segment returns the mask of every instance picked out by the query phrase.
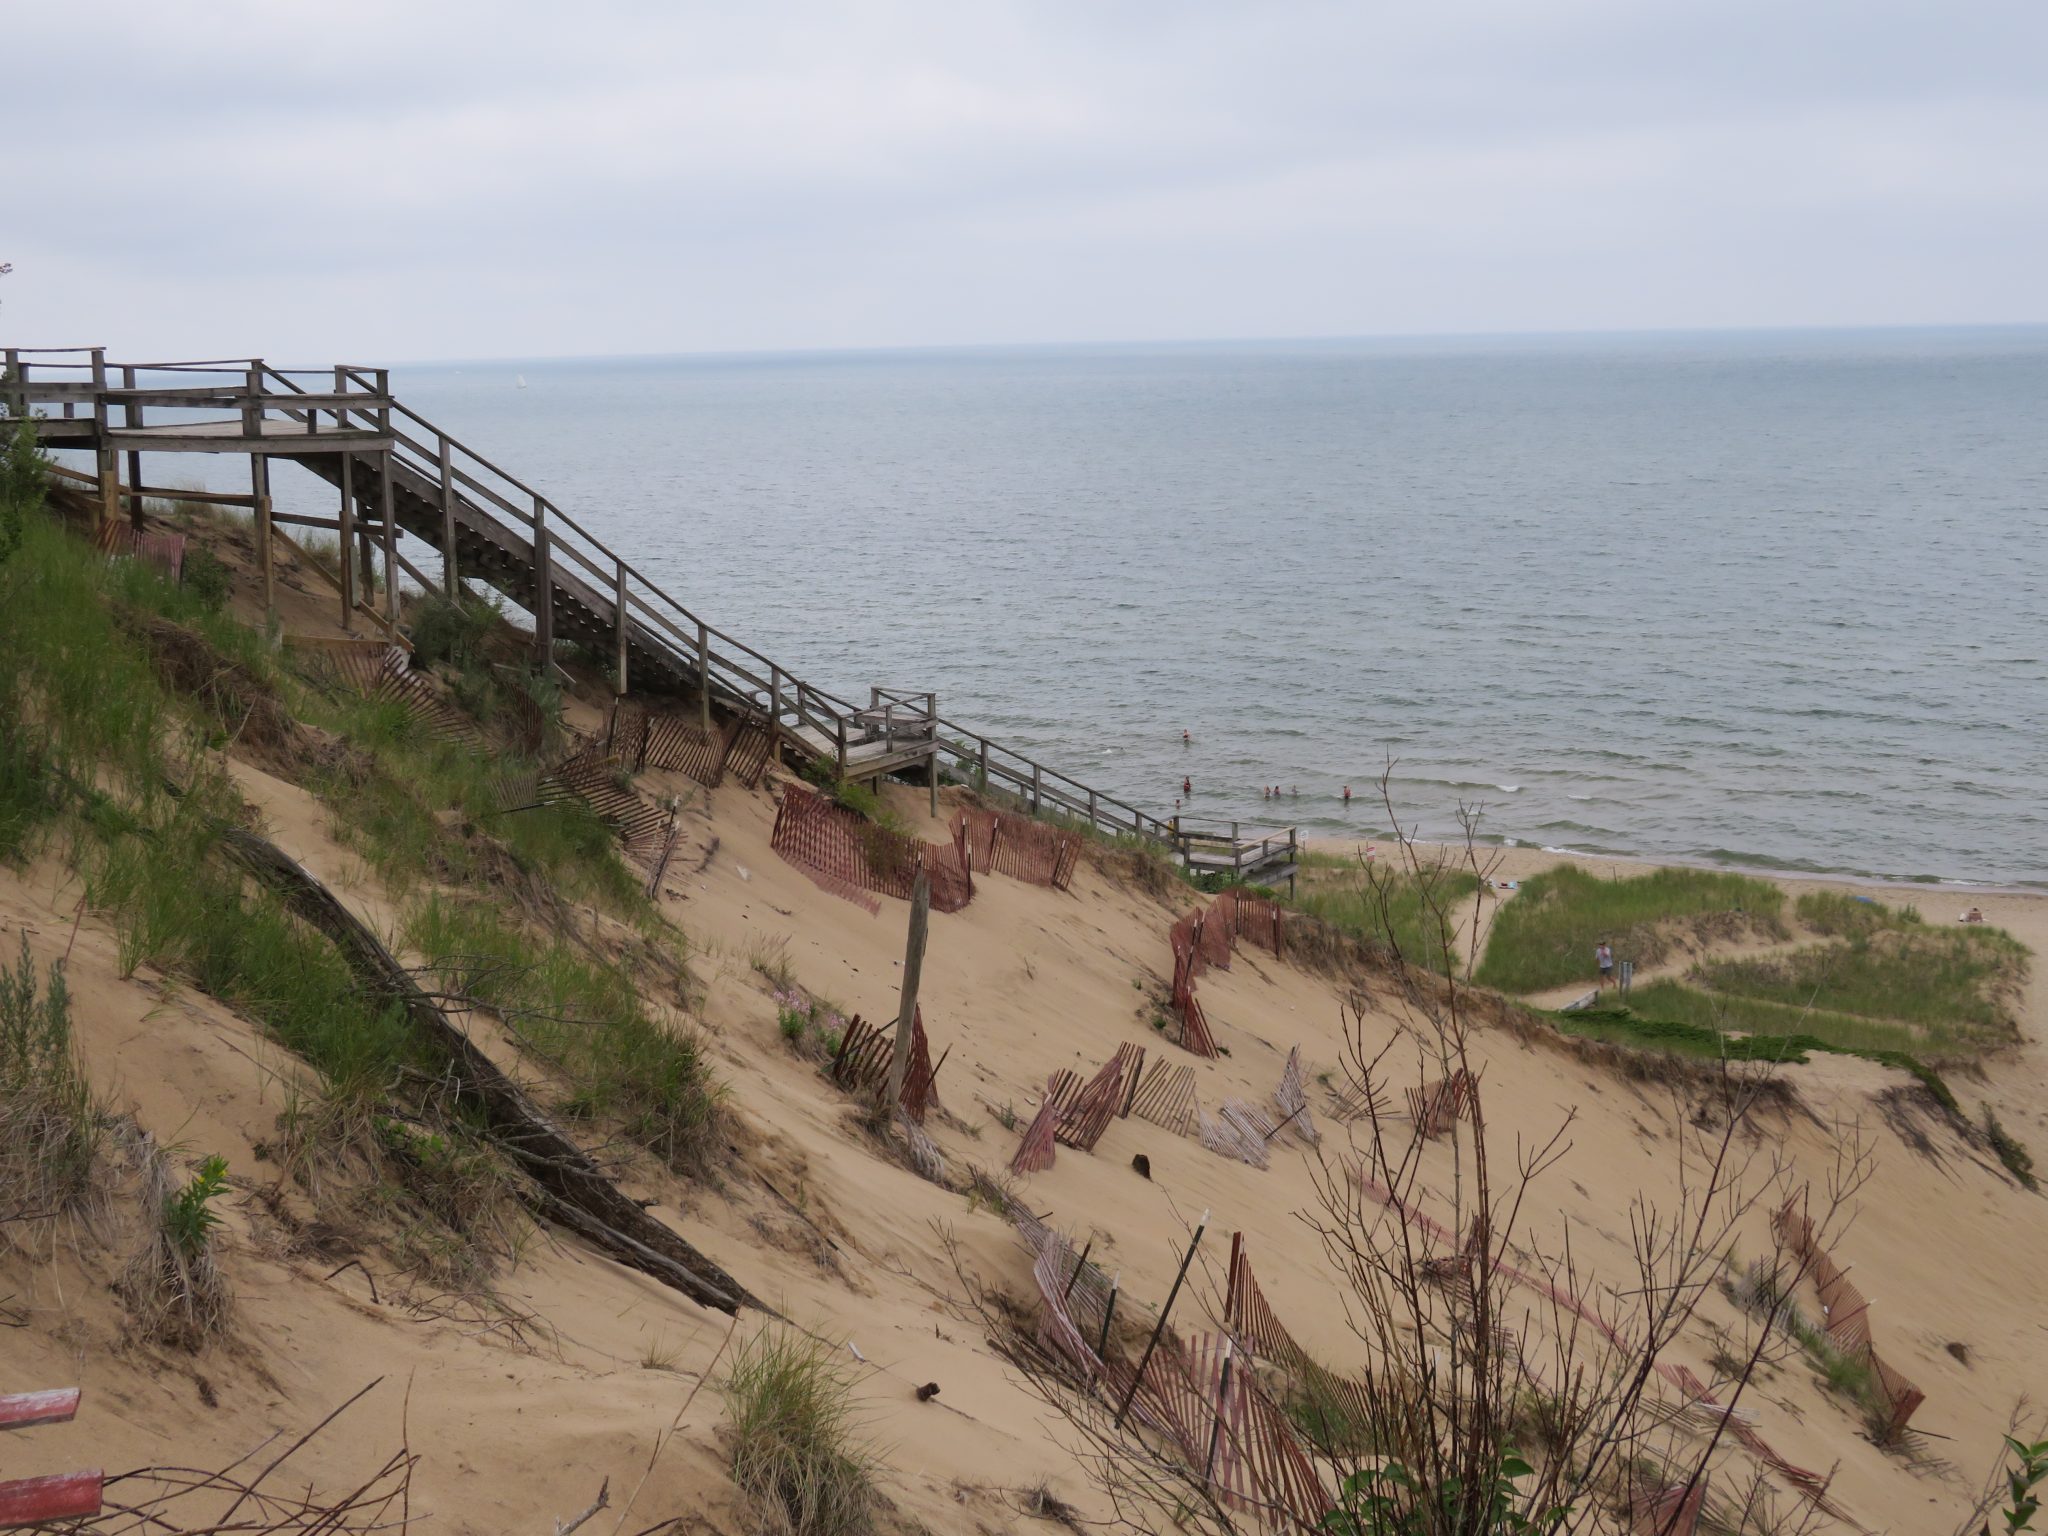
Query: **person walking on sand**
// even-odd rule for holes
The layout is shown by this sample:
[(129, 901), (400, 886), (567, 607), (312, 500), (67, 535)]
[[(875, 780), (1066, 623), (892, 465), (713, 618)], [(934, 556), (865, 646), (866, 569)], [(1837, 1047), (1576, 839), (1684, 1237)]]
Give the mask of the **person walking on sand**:
[(1614, 961), (1611, 949), (1607, 940), (1603, 938), (1596, 946), (1594, 953), (1599, 978), (1598, 987), (1603, 988), (1612, 982)]

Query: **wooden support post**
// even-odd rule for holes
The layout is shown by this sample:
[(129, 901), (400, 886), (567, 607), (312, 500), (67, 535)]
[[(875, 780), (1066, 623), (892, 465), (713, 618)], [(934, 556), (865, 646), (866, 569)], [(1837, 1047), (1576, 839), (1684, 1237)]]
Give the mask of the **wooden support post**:
[(256, 560), (260, 572), (266, 628), (274, 627), (276, 619), (275, 586), (275, 562), (272, 538), (271, 504), (267, 458), (260, 454), (250, 454), (251, 490), (254, 514)]
[(988, 789), (988, 742), (986, 738), (979, 738), (978, 757), (978, 782), (977, 789), (985, 794)]
[(342, 626), (345, 633), (353, 633), (356, 597), (353, 471), (354, 454), (345, 450), (341, 455), (340, 474), (341, 478), (337, 556), (342, 615)]
[(4, 381), (10, 388), (4, 397), (8, 415), (18, 418), (27, 416), (26, 399), (21, 370), (19, 349), (7, 348), (0, 356), (4, 358)]
[(893, 1113), (899, 1107), (911, 1057), (921, 970), (927, 939), (929, 904), (929, 882), (924, 870), (920, 867), (914, 885), (904, 964), (904, 975), (886, 1101)]
[(460, 591), (454, 486), (451, 459), (451, 443), (445, 434), (439, 434), (438, 459), (442, 521), (443, 586), (446, 596), (452, 600), (459, 597)]
[[(110, 524), (118, 520), (122, 492), (119, 475), (118, 455), (110, 448), (101, 445), (96, 454), (99, 503), (99, 523)], [(102, 404), (99, 410), (103, 416), (106, 408)]]
[(708, 652), (708, 627), (701, 619), (697, 626), (696, 644), (698, 675), (701, 731), (708, 737), (710, 730), (710, 682)]
[(939, 754), (936, 738), (935, 726), (927, 760), (929, 791), (929, 814), (935, 819), (939, 813), (939, 791), (940, 777)]
[(388, 449), (379, 453), (379, 513), (382, 524), (385, 582), (385, 613), (394, 633), (399, 613), (398, 590), (398, 560), (396, 548), (397, 532), (395, 519), (392, 453)]
[[(131, 526), (139, 532), (143, 529), (145, 518), (142, 490), (143, 481), (140, 450), (130, 450), (128, 454), (129, 508)], [(141, 403), (130, 401), (125, 405), (125, 425), (131, 429), (138, 429), (144, 425), (144, 412)], [(133, 390), (136, 386), (136, 371), (131, 365), (123, 368), (123, 388)]]
[(837, 717), (837, 746), (836, 765), (837, 777), (843, 781), (846, 773), (848, 750), (846, 717), (842, 714)]
[(1040, 814), (1042, 809), (1042, 767), (1034, 761), (1032, 772), (1032, 782), (1033, 816)]
[(614, 592), (616, 659), (615, 694), (623, 698), (629, 692), (629, 618), (627, 570), (622, 560), (615, 560), (615, 588)]
[(781, 672), (778, 666), (771, 664), (771, 673), (768, 715), (771, 763), (777, 760), (780, 742), (782, 698)]
[(550, 536), (545, 524), (545, 501), (536, 494), (533, 511), (533, 542), (535, 577), (535, 599), (536, 647), (540, 668), (544, 676), (552, 676), (553, 660), (553, 593)]
[(1174, 1283), (1162, 1308), (1145, 1350), (1115, 1419), (1115, 1426), (1119, 1429), (1142, 1382), (1143, 1373), (1165, 1328), (1170, 1311), (1203, 1235), (1210, 1213), (1205, 1210), (1182, 1261)]

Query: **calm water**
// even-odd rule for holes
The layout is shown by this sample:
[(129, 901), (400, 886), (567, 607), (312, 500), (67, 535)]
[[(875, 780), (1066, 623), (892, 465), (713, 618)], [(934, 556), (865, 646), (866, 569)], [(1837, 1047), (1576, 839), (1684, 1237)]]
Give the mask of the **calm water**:
[(425, 366), (397, 371), (402, 397), (551, 495), (709, 618), (824, 686), (851, 693), (873, 682), (938, 690), (946, 714), (1150, 808), (1170, 811), (1185, 773), (1193, 812), (1263, 819), (1262, 782), (1299, 788), (1280, 811), (1311, 830), (1367, 832), (1385, 823), (1369, 788), (1391, 756), (1398, 804), (1427, 837), (1452, 834), (1459, 800), (1482, 801), (1491, 835), (1572, 849), (1912, 876), (2048, 883), (2048, 444), (2048, 330), (1025, 350)]

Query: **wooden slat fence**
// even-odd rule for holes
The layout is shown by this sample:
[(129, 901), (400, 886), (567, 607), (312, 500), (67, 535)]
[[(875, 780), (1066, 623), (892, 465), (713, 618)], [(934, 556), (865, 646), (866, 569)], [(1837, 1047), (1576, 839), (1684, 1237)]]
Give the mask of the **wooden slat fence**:
[(958, 912), (973, 898), (971, 862), (963, 837), (952, 846), (930, 843), (873, 825), (803, 786), (791, 784), (784, 787), (770, 844), (785, 860), (809, 874), (823, 888), (843, 895), (849, 888), (909, 900), (920, 867), (929, 878), (932, 910)]
[(1160, 1058), (1154, 1060), (1149, 1072), (1135, 1079), (1135, 1088), (1128, 1102), (1128, 1111), (1183, 1137), (1195, 1135), (1199, 1109), (1194, 1068), (1186, 1063), (1174, 1063)]
[(1003, 874), (1028, 883), (1063, 891), (1069, 889), (1081, 848), (1079, 833), (1017, 815), (988, 808), (964, 807), (956, 811), (953, 820), (956, 836), (963, 833), (976, 870)]
[(1812, 1221), (1800, 1209), (1797, 1195), (1772, 1215), (1774, 1233), (1805, 1264), (1818, 1289), (1828, 1336), (1846, 1353), (1868, 1364), (1885, 1405), (1887, 1436), (1894, 1439), (1901, 1434), (1926, 1395), (1901, 1373), (1880, 1358), (1874, 1342), (1868, 1301), (1818, 1241)]

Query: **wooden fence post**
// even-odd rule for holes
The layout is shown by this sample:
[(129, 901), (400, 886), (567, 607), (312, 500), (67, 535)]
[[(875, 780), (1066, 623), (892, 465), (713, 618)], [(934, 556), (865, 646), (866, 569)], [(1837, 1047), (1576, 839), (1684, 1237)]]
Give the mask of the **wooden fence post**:
[(914, 885), (904, 964), (904, 977), (886, 1100), (893, 1113), (898, 1108), (911, 1057), (922, 962), (926, 946), (930, 895), (928, 876), (920, 867)]

